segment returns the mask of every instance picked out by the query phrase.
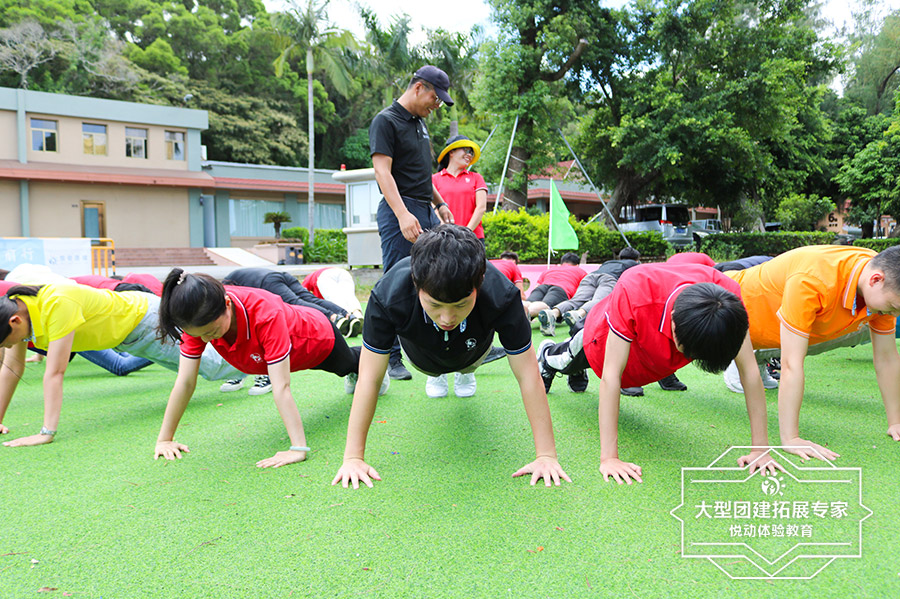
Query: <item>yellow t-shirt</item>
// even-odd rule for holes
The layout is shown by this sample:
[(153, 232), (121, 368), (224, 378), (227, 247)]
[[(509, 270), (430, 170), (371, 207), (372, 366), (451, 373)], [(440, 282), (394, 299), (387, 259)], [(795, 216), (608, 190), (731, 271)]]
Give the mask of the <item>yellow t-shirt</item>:
[(780, 328), (782, 324), (795, 333), (809, 339), (810, 345), (837, 338), (856, 331), (865, 322), (875, 334), (894, 335), (895, 319), (889, 315), (868, 314), (861, 296), (857, 297), (857, 286), (862, 269), (876, 254), (873, 250), (849, 246), (807, 246), (786, 252), (769, 261), (742, 271), (729, 271), (725, 273), (740, 283), (742, 300), (748, 312), (751, 341), (755, 349), (780, 347)]
[(113, 348), (122, 342), (139, 323), (149, 309), (146, 294), (138, 291), (117, 292), (78, 285), (73, 286), (67, 285), (47, 284), (42, 287), (36, 296), (15, 296), (27, 306), (34, 336), (34, 347), (46, 350), (51, 342), (64, 338), (71, 332), (75, 332), (72, 351), (87, 351)]

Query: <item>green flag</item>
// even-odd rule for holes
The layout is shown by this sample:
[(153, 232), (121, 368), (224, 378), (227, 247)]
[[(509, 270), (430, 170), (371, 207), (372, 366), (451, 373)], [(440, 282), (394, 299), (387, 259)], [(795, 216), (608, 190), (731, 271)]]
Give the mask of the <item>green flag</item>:
[(565, 205), (556, 187), (553, 178), (550, 181), (550, 229), (549, 246), (550, 250), (573, 249), (578, 249), (579, 245), (577, 236), (569, 221), (570, 214)]

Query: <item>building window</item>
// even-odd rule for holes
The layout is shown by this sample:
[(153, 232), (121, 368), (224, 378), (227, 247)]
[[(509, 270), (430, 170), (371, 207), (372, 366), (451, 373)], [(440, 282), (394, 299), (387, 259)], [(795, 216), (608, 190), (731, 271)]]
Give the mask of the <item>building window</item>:
[(57, 121), (31, 118), (32, 140), (32, 148), (34, 151), (49, 152), (58, 152), (57, 135), (57, 131), (58, 125)]
[(125, 127), (126, 143), (126, 157), (144, 158), (148, 157), (147, 139), (148, 135), (148, 129)]
[(107, 155), (107, 129), (106, 125), (82, 123), (84, 153), (90, 155)]
[(165, 131), (166, 156), (167, 160), (184, 161), (184, 133), (182, 132)]

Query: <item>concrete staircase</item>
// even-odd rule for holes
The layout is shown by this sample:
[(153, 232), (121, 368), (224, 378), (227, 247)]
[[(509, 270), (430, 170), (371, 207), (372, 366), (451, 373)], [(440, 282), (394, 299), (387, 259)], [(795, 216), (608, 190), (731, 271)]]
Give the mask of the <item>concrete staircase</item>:
[(115, 253), (116, 267), (151, 266), (165, 266), (169, 267), (180, 266), (206, 266), (216, 264), (207, 254), (205, 248), (116, 248)]

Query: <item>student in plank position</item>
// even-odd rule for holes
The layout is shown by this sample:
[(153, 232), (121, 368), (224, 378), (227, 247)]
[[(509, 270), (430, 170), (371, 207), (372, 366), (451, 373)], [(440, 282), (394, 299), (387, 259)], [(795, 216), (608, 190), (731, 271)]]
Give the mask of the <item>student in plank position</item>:
[[(322, 312), (312, 308), (285, 303), (280, 297), (262, 289), (223, 285), (209, 275), (187, 273), (176, 267), (165, 279), (160, 306), (159, 336), (181, 343), (181, 354), (176, 381), (170, 396), (156, 445), (155, 458), (176, 459), (189, 450), (187, 446), (174, 440), (174, 434), (195, 388), (200, 356), (208, 344), (236, 369), (247, 374), (267, 374), (271, 380), (273, 397), (291, 440), (289, 449), (257, 462), (258, 467), (276, 467), (305, 460), (309, 451), (299, 411), (290, 390), (290, 374), (294, 371), (309, 369), (324, 370), (345, 378), (345, 391), (353, 394), (359, 363), (359, 347), (349, 348), (341, 334)], [(386, 392), (388, 380), (379, 392)]]
[(382, 480), (377, 471), (364, 460), (366, 440), (377, 402), (377, 389), (386, 372), (393, 339), (398, 336), (409, 359), (416, 368), (431, 376), (449, 372), (472, 372), (479, 366), (489, 351), (495, 330), (507, 353), (510, 366), (517, 380), (534, 439), (537, 458), (515, 472), (513, 476), (531, 474), (532, 485), (542, 478), (547, 486), (569, 479), (557, 460), (550, 413), (534, 354), (531, 350), (531, 331), (527, 317), (522, 309), (520, 291), (494, 267), (486, 262), (483, 245), (469, 229), (456, 225), (441, 225), (421, 234), (412, 247), (410, 257), (397, 263), (374, 287), (367, 306), (359, 378), (351, 410), (343, 464), (332, 482), (358, 488), (360, 481), (372, 488), (372, 480)]
[(769, 261), (744, 270), (725, 272), (738, 283), (750, 318), (750, 339), (757, 352), (756, 359), (763, 364), (771, 357), (781, 355), (781, 375), (778, 394), (779, 428), (782, 445), (796, 447), (792, 451), (803, 458), (833, 459), (839, 457), (835, 451), (800, 437), (799, 414), (804, 395), (805, 378), (804, 365), (806, 356), (860, 343), (867, 337), (871, 339), (875, 372), (887, 417), (887, 435), (900, 442), (900, 362), (895, 337), (896, 318), (900, 313), (900, 246), (893, 246), (877, 254), (871, 249), (848, 246), (808, 246), (786, 252)]
[(645, 264), (630, 268), (621, 275), (612, 293), (588, 313), (585, 327), (570, 339), (558, 344), (546, 340), (539, 349), (539, 362), (545, 382), (557, 372), (572, 374), (590, 367), (600, 378), (599, 400), (600, 470), (606, 481), (611, 477), (619, 483), (642, 482), (642, 468), (636, 464), (620, 460), (618, 452), (618, 428), (620, 388), (641, 386), (658, 381), (693, 361), (702, 369), (712, 372), (722, 371), (733, 359), (737, 362), (746, 390), (746, 406), (750, 423), (752, 452), (738, 459), (739, 466), (749, 465), (752, 473), (763, 467), (771, 471), (778, 466), (764, 453), (768, 443), (765, 396), (749, 337), (747, 312), (739, 298), (740, 288), (728, 277), (710, 267), (690, 264), (674, 269), (665, 264)]

